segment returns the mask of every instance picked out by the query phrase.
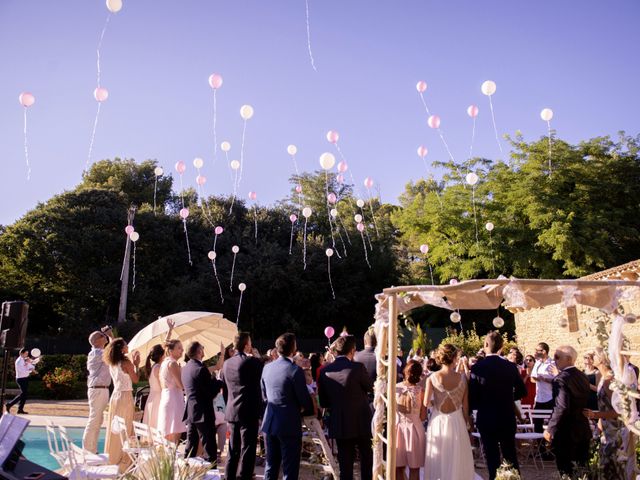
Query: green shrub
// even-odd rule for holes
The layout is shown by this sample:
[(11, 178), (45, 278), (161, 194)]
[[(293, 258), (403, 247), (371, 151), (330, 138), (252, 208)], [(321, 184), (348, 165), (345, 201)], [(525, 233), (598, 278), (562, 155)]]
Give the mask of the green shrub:
[(42, 360), (37, 364), (36, 368), (40, 377), (44, 379), (44, 376), (55, 371), (56, 368), (62, 368), (70, 370), (74, 374), (76, 379), (86, 381), (88, 374), (86, 369), (87, 355), (85, 354), (77, 354), (73, 355), (65, 354), (56, 354), (52, 355), (43, 355)]
[[(483, 348), (484, 342), (484, 338), (478, 335), (475, 328), (475, 324), (473, 324), (472, 329), (468, 329), (460, 332), (451, 328), (447, 330), (448, 335), (442, 340), (441, 344), (452, 344), (462, 351), (467, 357), (475, 356), (479, 350)], [(507, 333), (506, 332), (502, 334), (504, 342), (503, 350), (502, 351), (505, 356), (508, 353), (509, 349), (518, 345), (513, 341), (508, 339)]]

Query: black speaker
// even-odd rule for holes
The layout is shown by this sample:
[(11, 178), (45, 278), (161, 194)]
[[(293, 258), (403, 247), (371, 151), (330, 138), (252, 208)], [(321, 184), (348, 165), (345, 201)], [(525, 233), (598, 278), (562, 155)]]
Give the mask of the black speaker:
[(7, 301), (2, 304), (0, 320), (0, 347), (7, 349), (19, 349), (24, 347), (27, 330), (28, 320), (28, 311), (29, 307), (27, 303), (22, 301)]

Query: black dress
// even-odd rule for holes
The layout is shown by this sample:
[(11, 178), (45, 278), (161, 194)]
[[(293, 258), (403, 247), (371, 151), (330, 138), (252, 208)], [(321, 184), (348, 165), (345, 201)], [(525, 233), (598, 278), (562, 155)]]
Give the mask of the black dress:
[[(587, 408), (591, 410), (598, 410), (598, 406), (597, 391), (592, 390), (589, 397), (588, 404)], [(589, 381), (592, 386), (597, 386), (596, 379), (596, 375), (595, 371), (589, 375), (585, 373)]]

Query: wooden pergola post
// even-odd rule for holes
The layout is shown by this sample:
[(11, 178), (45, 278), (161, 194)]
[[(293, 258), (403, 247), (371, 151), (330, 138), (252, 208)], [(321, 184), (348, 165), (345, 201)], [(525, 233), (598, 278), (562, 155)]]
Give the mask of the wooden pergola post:
[(388, 352), (387, 402), (386, 417), (387, 438), (386, 461), (386, 479), (395, 479), (397, 438), (396, 433), (396, 394), (395, 394), (397, 379), (397, 352), (398, 326), (397, 322), (398, 312), (398, 298), (395, 293), (390, 295), (389, 302)]

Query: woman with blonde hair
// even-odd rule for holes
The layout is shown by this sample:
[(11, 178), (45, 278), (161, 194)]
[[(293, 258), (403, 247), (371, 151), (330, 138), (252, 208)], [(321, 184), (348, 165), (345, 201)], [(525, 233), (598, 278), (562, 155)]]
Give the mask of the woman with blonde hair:
[(107, 427), (105, 446), (105, 451), (108, 455), (110, 464), (118, 465), (120, 472), (125, 472), (131, 462), (129, 457), (123, 453), (120, 432), (113, 428), (114, 417), (118, 416), (124, 419), (127, 431), (127, 436), (133, 435), (133, 419), (134, 413), (133, 384), (138, 382), (138, 366), (140, 362), (139, 352), (134, 352), (130, 361), (128, 357), (128, 346), (124, 339), (116, 338), (107, 345), (104, 351), (104, 362), (108, 365), (114, 388), (109, 404)]
[(165, 343), (165, 358), (161, 365), (159, 373), (160, 384), (162, 388), (158, 410), (158, 415), (157, 428), (166, 439), (179, 444), (180, 438), (182, 433), (186, 432), (186, 427), (182, 419), (184, 414), (185, 404), (181, 374), (181, 368), (177, 361), (183, 356), (184, 348), (179, 340), (170, 340)]

